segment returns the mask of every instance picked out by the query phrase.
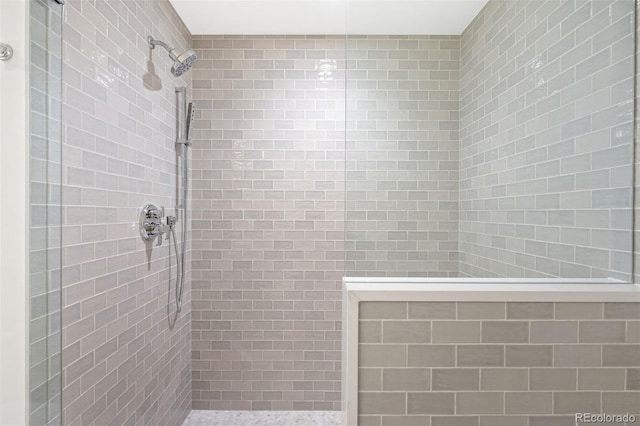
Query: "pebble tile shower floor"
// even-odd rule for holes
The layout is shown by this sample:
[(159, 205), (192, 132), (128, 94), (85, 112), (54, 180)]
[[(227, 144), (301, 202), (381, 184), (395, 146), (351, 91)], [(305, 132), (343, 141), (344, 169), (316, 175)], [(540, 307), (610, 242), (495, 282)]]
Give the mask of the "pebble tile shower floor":
[(336, 411), (225, 411), (203, 410), (195, 410), (190, 412), (182, 426), (340, 426), (341, 422), (340, 417), (341, 413)]

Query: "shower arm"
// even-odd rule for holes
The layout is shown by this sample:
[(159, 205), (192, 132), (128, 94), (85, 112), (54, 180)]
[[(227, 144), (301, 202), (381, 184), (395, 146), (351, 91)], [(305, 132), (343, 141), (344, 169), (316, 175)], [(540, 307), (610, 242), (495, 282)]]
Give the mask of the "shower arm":
[(176, 61), (177, 57), (174, 53), (175, 49), (164, 42), (159, 40), (154, 39), (152, 36), (148, 36), (147, 41), (149, 46), (151, 50), (155, 49), (156, 46), (160, 46), (164, 48), (169, 54), (172, 59)]
[(153, 50), (157, 44), (158, 45), (163, 47), (168, 51), (170, 51), (174, 49), (165, 43), (164, 42), (159, 40), (155, 40), (152, 36), (148, 36), (147, 40), (149, 47)]

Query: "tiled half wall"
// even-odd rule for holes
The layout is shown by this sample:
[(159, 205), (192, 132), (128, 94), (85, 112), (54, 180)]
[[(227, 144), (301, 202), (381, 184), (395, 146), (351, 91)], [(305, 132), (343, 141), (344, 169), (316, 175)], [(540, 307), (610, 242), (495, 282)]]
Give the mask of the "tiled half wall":
[(603, 303), (403, 302), (361, 302), (359, 313), (359, 426), (461, 425), (470, 426), (492, 426), (575, 425), (575, 413), (640, 414), (640, 303)]

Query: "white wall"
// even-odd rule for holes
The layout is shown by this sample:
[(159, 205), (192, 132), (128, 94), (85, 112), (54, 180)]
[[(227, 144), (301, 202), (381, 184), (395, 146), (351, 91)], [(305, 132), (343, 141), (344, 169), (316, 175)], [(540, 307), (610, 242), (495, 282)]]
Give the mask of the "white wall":
[(28, 6), (26, 0), (1, 0), (0, 5), (0, 40), (13, 46), (15, 53), (10, 61), (0, 63), (0, 379), (0, 425), (26, 425), (27, 377), (26, 362), (28, 357), (27, 350), (27, 287), (26, 283), (27, 265), (26, 250), (28, 215), (27, 202), (28, 198), (27, 185), (28, 180), (27, 105), (28, 101), (27, 90), (27, 26)]

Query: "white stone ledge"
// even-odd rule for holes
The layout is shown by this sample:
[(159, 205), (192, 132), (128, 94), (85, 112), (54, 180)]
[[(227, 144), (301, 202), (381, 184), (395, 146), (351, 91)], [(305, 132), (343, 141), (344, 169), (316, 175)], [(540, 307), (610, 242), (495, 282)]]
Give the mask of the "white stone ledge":
[(497, 302), (640, 302), (640, 285), (611, 280), (531, 279), (462, 278), (343, 278), (343, 284), (348, 296), (358, 301), (456, 301)]

